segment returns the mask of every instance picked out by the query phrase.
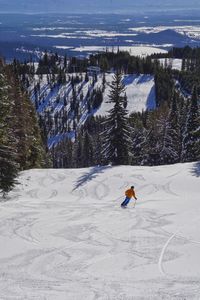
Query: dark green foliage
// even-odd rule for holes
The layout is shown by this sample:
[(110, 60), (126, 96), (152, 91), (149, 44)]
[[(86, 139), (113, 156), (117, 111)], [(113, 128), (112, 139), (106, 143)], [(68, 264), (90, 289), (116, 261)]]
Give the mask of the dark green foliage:
[(198, 104), (198, 100), (197, 91), (196, 87), (194, 87), (193, 92), (190, 103), (186, 123), (183, 140), (182, 159), (182, 161), (186, 162), (195, 161), (199, 158), (200, 149), (198, 148), (199, 144), (200, 136), (200, 116)]
[[(119, 48), (117, 53), (111, 52), (101, 53), (82, 59), (76, 57), (68, 58), (46, 53), (40, 62), (38, 72), (39, 80), (34, 89), (35, 107), (38, 111), (43, 101), (41, 97), (42, 89), (39, 85), (43, 75), (47, 72), (47, 81), (54, 94), (59, 86), (66, 83), (66, 93), (63, 97), (59, 94), (56, 98), (56, 104), (63, 105), (62, 109), (54, 113), (53, 108), (42, 112), (39, 120), (43, 142), (47, 145), (47, 139), (63, 133), (63, 138), (50, 149), (53, 157), (54, 167), (84, 167), (112, 162), (114, 164), (143, 164), (148, 165), (169, 164), (184, 161), (192, 161), (200, 158), (199, 106), (200, 84), (200, 49), (186, 47), (182, 49), (174, 48), (167, 54), (154, 55), (145, 58), (133, 57), (127, 52), (121, 52)], [(117, 93), (111, 88), (110, 100), (113, 101), (114, 106), (107, 118), (91, 117), (94, 112), (102, 103), (105, 89), (107, 85), (106, 81), (105, 72), (116, 72), (116, 70), (124, 74), (148, 74), (155, 75), (156, 105), (155, 111), (146, 111), (142, 113), (133, 113), (129, 118), (126, 111), (128, 100), (124, 90), (119, 88)], [(37, 161), (41, 161), (41, 153), (38, 149), (39, 144), (33, 142), (33, 136), (40, 134), (37, 127), (33, 132), (28, 126), (24, 131), (24, 116), (13, 120), (18, 129), (15, 135), (20, 141), (20, 148), (18, 160), (22, 168), (28, 168), (33, 165), (37, 165)], [(28, 124), (34, 122), (27, 111), (31, 109), (27, 104), (24, 98), (24, 92), (30, 85), (33, 79), (34, 65), (26, 63), (22, 64), (16, 61), (12, 64), (14, 70), (23, 85), (23, 90), (16, 90), (13, 97), (20, 100), (15, 101), (15, 107), (16, 115), (19, 115), (18, 111), (24, 111), (27, 116)], [(88, 66), (97, 66), (101, 68), (102, 73), (102, 88), (96, 85), (97, 77), (96, 73), (93, 77), (87, 75)], [(173, 70), (168, 63), (173, 58), (183, 58), (182, 71)], [(196, 105), (191, 99), (193, 86), (197, 86), (195, 95)], [(161, 57), (168, 58), (163, 66), (158, 62)], [(68, 97), (67, 91), (71, 82), (72, 96)], [(86, 95), (81, 90), (84, 86), (88, 86), (88, 91)], [(196, 109), (197, 117), (192, 113)]]
[(171, 98), (172, 98), (174, 82), (173, 81), (172, 74), (171, 76), (170, 70), (166, 70), (160, 69), (156, 72), (155, 76), (155, 80), (156, 96), (156, 102), (157, 107), (162, 106), (160, 105), (164, 102), (168, 102), (169, 103)]
[(17, 62), (14, 66), (7, 66), (0, 62), (0, 189), (4, 194), (10, 191), (15, 184), (18, 171), (31, 168), (38, 168), (44, 165), (45, 155), (41, 140), (40, 131), (34, 109), (26, 94), (21, 87), (16, 75), (13, 74), (13, 69), (17, 68)]
[(0, 62), (0, 192), (2, 192), (4, 196), (11, 190), (16, 183), (16, 179), (18, 174), (18, 169), (16, 152), (15, 148), (14, 148), (17, 142), (13, 134), (13, 126), (11, 122), (11, 119), (13, 115), (13, 102), (10, 101), (9, 96), (9, 88), (8, 83), (2, 62)]
[(9, 146), (4, 145), (5, 143), (4, 144), (0, 144), (0, 192), (2, 192), (4, 197), (8, 192), (12, 190), (12, 189), (17, 183), (18, 170), (18, 166), (16, 162), (16, 154), (12, 146), (7, 145)]
[(114, 107), (110, 110), (105, 125), (106, 129), (104, 133), (104, 146), (103, 153), (106, 160), (111, 163), (116, 165), (123, 164), (129, 164), (129, 145), (130, 147), (129, 129), (127, 116), (127, 112), (124, 106), (124, 98), (125, 88), (123, 84), (121, 75), (117, 72), (114, 76), (113, 80), (110, 86), (109, 102), (113, 103)]

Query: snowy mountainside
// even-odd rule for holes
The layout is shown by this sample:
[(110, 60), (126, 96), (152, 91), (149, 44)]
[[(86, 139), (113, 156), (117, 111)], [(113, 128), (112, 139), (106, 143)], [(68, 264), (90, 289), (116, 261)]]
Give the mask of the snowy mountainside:
[[(39, 115), (45, 117), (47, 123), (51, 118), (52, 128), (48, 134), (48, 147), (50, 148), (69, 134), (73, 138), (75, 130), (83, 124), (90, 115), (106, 115), (108, 110), (112, 107), (107, 103), (109, 91), (109, 84), (112, 82), (113, 74), (106, 73), (105, 78), (105, 88), (103, 88), (103, 74), (98, 75), (95, 82), (92, 76), (89, 76), (89, 81), (85, 81), (85, 74), (80, 74), (74, 73), (66, 76), (67, 80), (65, 84), (51, 86), (46, 74), (41, 77), (35, 74), (32, 84), (29, 89), (32, 101), (34, 102)], [(134, 74), (132, 75), (124, 75), (123, 79), (126, 89), (126, 93), (128, 102), (127, 109), (129, 113), (134, 112), (140, 112), (147, 109), (155, 109), (155, 88), (154, 77), (150, 75), (139, 74), (139, 75)], [(98, 106), (94, 104), (93, 98), (96, 91), (101, 91), (103, 96), (103, 102)], [(71, 77), (76, 78), (78, 75), (79, 81), (74, 84), (74, 91), (72, 86)], [(77, 100), (76, 107), (72, 106), (73, 96), (74, 92)], [(64, 120), (65, 126), (57, 126), (58, 120)], [(40, 87), (38, 91), (36, 87), (38, 83)]]
[[(154, 76), (150, 75), (141, 74), (139, 75), (124, 75), (123, 77), (123, 81), (124, 85), (125, 85), (128, 102), (127, 108), (128, 112), (141, 112), (146, 110), (146, 109), (150, 110), (155, 108), (156, 106), (156, 101)], [(100, 108), (99, 108), (95, 114), (98, 115), (107, 115), (108, 111), (112, 108), (112, 104), (108, 103), (109, 87), (108, 85), (107, 87), (104, 96), (104, 100)], [(111, 82), (113, 74), (112, 75), (108, 77), (110, 83)]]
[[(117, 167), (96, 167), (87, 169), (37, 170), (30, 170), (21, 173), (20, 184), (9, 194), (8, 201), (0, 202), (0, 259), (1, 265), (0, 272), (1, 300), (21, 299), (78, 300), (87, 299), (91, 300), (120, 299), (148, 300), (153, 299), (158, 300), (162, 299), (191, 300), (199, 299), (200, 291), (199, 283), (200, 279), (199, 263), (200, 231), (200, 219), (199, 184), (200, 168), (199, 164), (191, 163), (156, 167), (121, 166)], [(138, 199), (135, 208), (132, 200), (127, 209), (121, 209), (120, 204), (124, 198), (124, 191), (134, 183)]]

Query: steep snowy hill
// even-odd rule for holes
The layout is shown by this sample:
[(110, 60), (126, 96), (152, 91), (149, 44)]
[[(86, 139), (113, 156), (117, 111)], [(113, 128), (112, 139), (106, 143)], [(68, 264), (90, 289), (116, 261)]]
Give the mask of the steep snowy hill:
[[(93, 76), (89, 76), (89, 81), (85, 82), (85, 74), (74, 73), (74, 74), (67, 75), (67, 82), (64, 84), (52, 86), (48, 81), (47, 77), (45, 74), (41, 80), (38, 75), (35, 75), (34, 80), (29, 89), (32, 101), (36, 104), (37, 112), (42, 116), (46, 118), (46, 124), (49, 123), (49, 119), (51, 118), (52, 126), (48, 133), (48, 144), (49, 148), (56, 144), (70, 133), (73, 137), (74, 123), (75, 120), (77, 127), (81, 126), (87, 119), (90, 115), (101, 115), (105, 116), (112, 105), (107, 103), (110, 88), (109, 86), (113, 79), (113, 74), (107, 73), (105, 76), (105, 90), (103, 90), (103, 74), (99, 74), (95, 83)], [(156, 105), (155, 87), (154, 76), (142, 74), (131, 74), (123, 76), (123, 84), (124, 82), (127, 98), (127, 109), (129, 113), (134, 112), (141, 112), (147, 109), (154, 109)], [(97, 91), (101, 91), (103, 96), (103, 103), (97, 107), (94, 107), (94, 96)], [(75, 93), (78, 105), (77, 109), (72, 105), (73, 99), (73, 93)], [(73, 75), (73, 79), (78, 76), (79, 80), (74, 86), (74, 91), (73, 89), (71, 80)], [(59, 120), (65, 121), (65, 128), (59, 125)], [(41, 88), (35, 93), (35, 87), (39, 84)], [(68, 132), (69, 127), (71, 128), (72, 132)]]
[[(136, 167), (132, 166), (110, 167), (96, 167), (88, 169), (48, 170), (32, 170), (21, 173), (20, 184), (9, 196), (8, 201), (0, 202), (0, 300), (6, 300), (36, 300), (60, 300), (67, 299), (72, 300), (141, 299), (180, 299), (199, 299), (200, 293), (200, 269), (199, 262), (200, 240), (200, 207), (199, 194), (200, 166), (196, 164), (178, 164), (173, 166), (153, 167)], [(133, 201), (127, 209), (121, 209), (120, 204), (124, 198), (124, 190), (134, 183), (138, 199), (136, 208)]]

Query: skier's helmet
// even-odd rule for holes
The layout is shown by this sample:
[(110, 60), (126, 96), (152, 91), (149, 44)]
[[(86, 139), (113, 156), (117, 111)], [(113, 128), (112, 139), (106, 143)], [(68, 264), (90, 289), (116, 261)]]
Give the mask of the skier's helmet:
[(131, 186), (131, 189), (134, 189), (134, 186)]

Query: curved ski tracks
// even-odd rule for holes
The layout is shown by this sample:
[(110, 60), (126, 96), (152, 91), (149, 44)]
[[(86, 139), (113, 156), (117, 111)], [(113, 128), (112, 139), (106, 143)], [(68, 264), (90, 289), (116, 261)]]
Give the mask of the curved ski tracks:
[[(0, 222), (0, 241), (4, 238), (12, 241), (16, 239), (26, 247), (18, 253), (0, 257), (1, 268), (0, 273), (1, 300), (34, 300), (80, 299), (99, 300), (130, 299), (135, 294), (134, 300), (145, 299), (173, 299), (182, 300), (182, 289), (185, 294), (187, 300), (193, 299), (199, 289), (198, 278), (192, 278), (181, 276), (172, 276), (166, 271), (168, 262), (174, 262), (179, 255), (170, 245), (175, 239), (177, 243), (193, 243), (199, 246), (200, 242), (185, 237), (180, 234), (180, 229), (173, 233), (167, 232), (164, 227), (169, 224), (168, 214), (162, 214), (155, 210), (148, 208), (147, 204), (157, 200), (153, 198), (159, 192), (164, 193), (170, 197), (178, 197), (171, 185), (171, 177), (176, 176), (178, 172), (168, 176), (165, 183), (155, 184), (148, 181), (142, 174), (137, 169), (131, 179), (120, 173), (101, 177), (101, 173), (91, 181), (87, 181), (77, 189), (71, 191), (69, 196), (61, 193), (61, 189), (65, 190), (65, 185), (74, 185), (74, 178), (78, 177), (75, 171), (64, 170), (56, 171), (36, 172), (37, 177), (31, 178), (25, 176), (22, 188), (16, 202), (2, 204), (3, 217)], [(135, 210), (132, 202), (126, 210), (121, 210), (120, 204), (125, 196), (119, 196), (124, 189), (131, 185), (133, 180), (138, 188), (138, 198), (141, 191), (151, 196), (146, 200), (138, 200)], [(143, 280), (136, 275), (141, 274), (141, 270), (147, 270), (153, 265), (155, 266), (154, 273), (159, 272), (154, 276)], [(174, 277), (183, 286), (179, 288), (173, 286)], [(116, 188), (115, 194), (111, 188), (113, 181)], [(30, 182), (35, 178), (35, 185), (30, 186)], [(161, 285), (167, 292), (160, 292)], [(65, 197), (70, 197), (67, 202)]]

